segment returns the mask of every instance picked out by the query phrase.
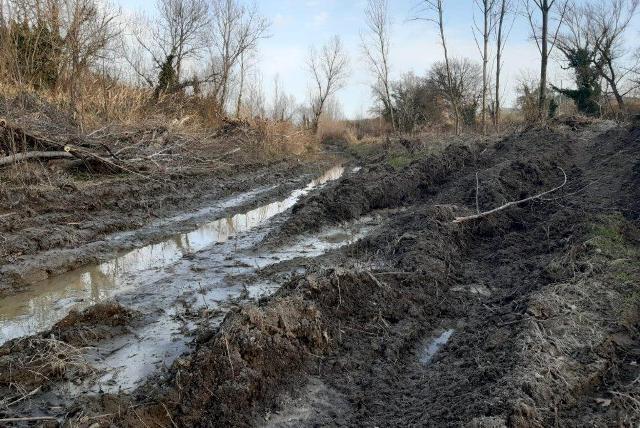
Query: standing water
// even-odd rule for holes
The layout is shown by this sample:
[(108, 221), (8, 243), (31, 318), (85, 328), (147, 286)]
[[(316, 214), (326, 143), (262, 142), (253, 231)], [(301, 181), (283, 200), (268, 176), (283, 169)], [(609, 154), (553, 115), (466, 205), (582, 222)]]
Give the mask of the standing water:
[(55, 322), (65, 316), (71, 308), (81, 309), (105, 300), (119, 293), (135, 289), (141, 285), (151, 283), (163, 275), (167, 269), (187, 255), (195, 253), (212, 246), (222, 244), (240, 233), (249, 231), (268, 222), (273, 217), (288, 210), (303, 196), (327, 182), (340, 178), (344, 172), (343, 166), (336, 166), (310, 183), (304, 188), (293, 191), (286, 199), (268, 204), (247, 212), (219, 219), (202, 225), (193, 231), (174, 236), (162, 242), (119, 254), (114, 259), (101, 263), (85, 266), (50, 278), (34, 285), (26, 291), (3, 298), (0, 302), (0, 344), (13, 338), (33, 334), (51, 327)]

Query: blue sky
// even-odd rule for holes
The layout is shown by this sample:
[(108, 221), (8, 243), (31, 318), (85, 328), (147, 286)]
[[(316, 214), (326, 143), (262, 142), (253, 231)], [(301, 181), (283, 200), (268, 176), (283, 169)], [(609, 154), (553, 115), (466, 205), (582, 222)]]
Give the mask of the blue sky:
[[(366, 0), (258, 0), (258, 9), (272, 21), (271, 37), (261, 42), (258, 66), (262, 73), (268, 95), (274, 75), (279, 75), (287, 91), (295, 96), (299, 102), (305, 101), (308, 91), (308, 74), (304, 67), (309, 45), (321, 45), (334, 34), (339, 34), (348, 50), (351, 63), (351, 75), (346, 86), (338, 95), (346, 115), (350, 117), (364, 116), (372, 105), (369, 87), (371, 77), (360, 53), (360, 33), (364, 27), (363, 12)], [(394, 21), (391, 54), (392, 74), (395, 78), (405, 72), (412, 71), (422, 75), (433, 62), (441, 60), (442, 52), (435, 26), (427, 22), (410, 20), (415, 14), (417, 0), (390, 0), (390, 10)], [(505, 65), (503, 77), (505, 84), (504, 104), (509, 105), (514, 101), (514, 88), (521, 75), (536, 73), (539, 66), (539, 54), (534, 42), (530, 40), (528, 24), (524, 18), (517, 17), (505, 53)], [(471, 30), (474, 15), (473, 0), (446, 0), (445, 5), (445, 18), (448, 43), (452, 55), (479, 60), (479, 54)], [(127, 11), (143, 11), (148, 14), (153, 14), (154, 0), (133, 1), (129, 0), (119, 0), (119, 4)], [(556, 84), (567, 82), (571, 77), (554, 62), (551, 66), (550, 77)], [(639, 27), (635, 26), (629, 30), (629, 36), (637, 37)]]

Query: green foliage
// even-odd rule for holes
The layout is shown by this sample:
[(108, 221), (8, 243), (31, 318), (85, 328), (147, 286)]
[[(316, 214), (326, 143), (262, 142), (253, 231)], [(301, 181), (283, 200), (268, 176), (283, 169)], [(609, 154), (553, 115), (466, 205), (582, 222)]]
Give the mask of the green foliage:
[(0, 29), (0, 46), (5, 46), (5, 68), (14, 80), (32, 84), (36, 89), (45, 88), (50, 88), (56, 85), (59, 79), (60, 67), (59, 68), (60, 57), (63, 41), (57, 32), (45, 23), (41, 22), (32, 25), (25, 21), (21, 22), (11, 21), (6, 28)]
[(387, 163), (395, 169), (398, 170), (403, 168), (411, 163), (411, 162), (416, 159), (412, 157), (407, 155), (396, 155), (388, 158)]
[(626, 257), (633, 252), (633, 246), (628, 243), (623, 234), (623, 227), (625, 223), (625, 218), (621, 215), (608, 215), (599, 217), (598, 222), (593, 224), (590, 235), (592, 235), (588, 242), (592, 246), (599, 249), (602, 254), (611, 258), (617, 258)]
[(592, 116), (596, 116), (600, 115), (601, 111), (599, 100), (602, 94), (602, 89), (599, 82), (599, 74), (597, 69), (594, 64), (594, 58), (596, 54), (595, 49), (586, 46), (577, 48), (565, 48), (563, 51), (567, 60), (569, 67), (574, 69), (577, 89), (562, 89), (554, 87), (556, 91), (572, 99), (580, 112)]
[(166, 56), (166, 58), (160, 69), (158, 77), (158, 82), (154, 94), (157, 99), (162, 93), (169, 91), (176, 86), (177, 82), (177, 74), (173, 62), (174, 64), (175, 55), (172, 53)]

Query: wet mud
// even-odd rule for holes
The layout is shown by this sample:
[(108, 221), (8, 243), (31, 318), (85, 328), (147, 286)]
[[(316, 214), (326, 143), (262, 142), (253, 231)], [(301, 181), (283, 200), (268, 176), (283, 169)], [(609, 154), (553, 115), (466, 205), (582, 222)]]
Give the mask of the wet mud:
[[(42, 379), (24, 376), (20, 392), (9, 382), (0, 385), (13, 399), (0, 405), (0, 416), (43, 415), (72, 426), (446, 426), (457, 427), (636, 426), (640, 421), (640, 368), (640, 214), (637, 203), (640, 156), (640, 133), (632, 126), (597, 121), (577, 128), (561, 123), (483, 141), (456, 140), (441, 151), (422, 154), (420, 141), (407, 148), (401, 141), (386, 143), (374, 156), (361, 158), (362, 168), (309, 193), (271, 221), (222, 243), (187, 254), (150, 282), (118, 295), (117, 306), (106, 306), (105, 322), (94, 322), (90, 311), (74, 313), (63, 329), (47, 337), (75, 348), (93, 340), (82, 332), (95, 323), (101, 343), (95, 352), (70, 353), (69, 370), (61, 374), (47, 366), (43, 373), (55, 380), (38, 390)], [(37, 335), (12, 340), (0, 348), (0, 361), (30, 361), (33, 353), (28, 341), (48, 338)], [(538, 194), (562, 184), (565, 174), (568, 182), (558, 191), (469, 222), (455, 223), (454, 219)], [(385, 161), (399, 153), (414, 159), (400, 168)]]

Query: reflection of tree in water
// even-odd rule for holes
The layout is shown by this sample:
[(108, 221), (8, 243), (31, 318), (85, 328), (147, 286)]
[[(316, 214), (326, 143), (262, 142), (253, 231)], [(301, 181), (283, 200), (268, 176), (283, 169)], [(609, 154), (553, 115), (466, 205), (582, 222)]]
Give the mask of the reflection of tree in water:
[(89, 288), (90, 298), (92, 302), (96, 303), (109, 294), (107, 291), (116, 287), (116, 269), (112, 274), (108, 274), (97, 268), (93, 268), (88, 271), (89, 277)]

